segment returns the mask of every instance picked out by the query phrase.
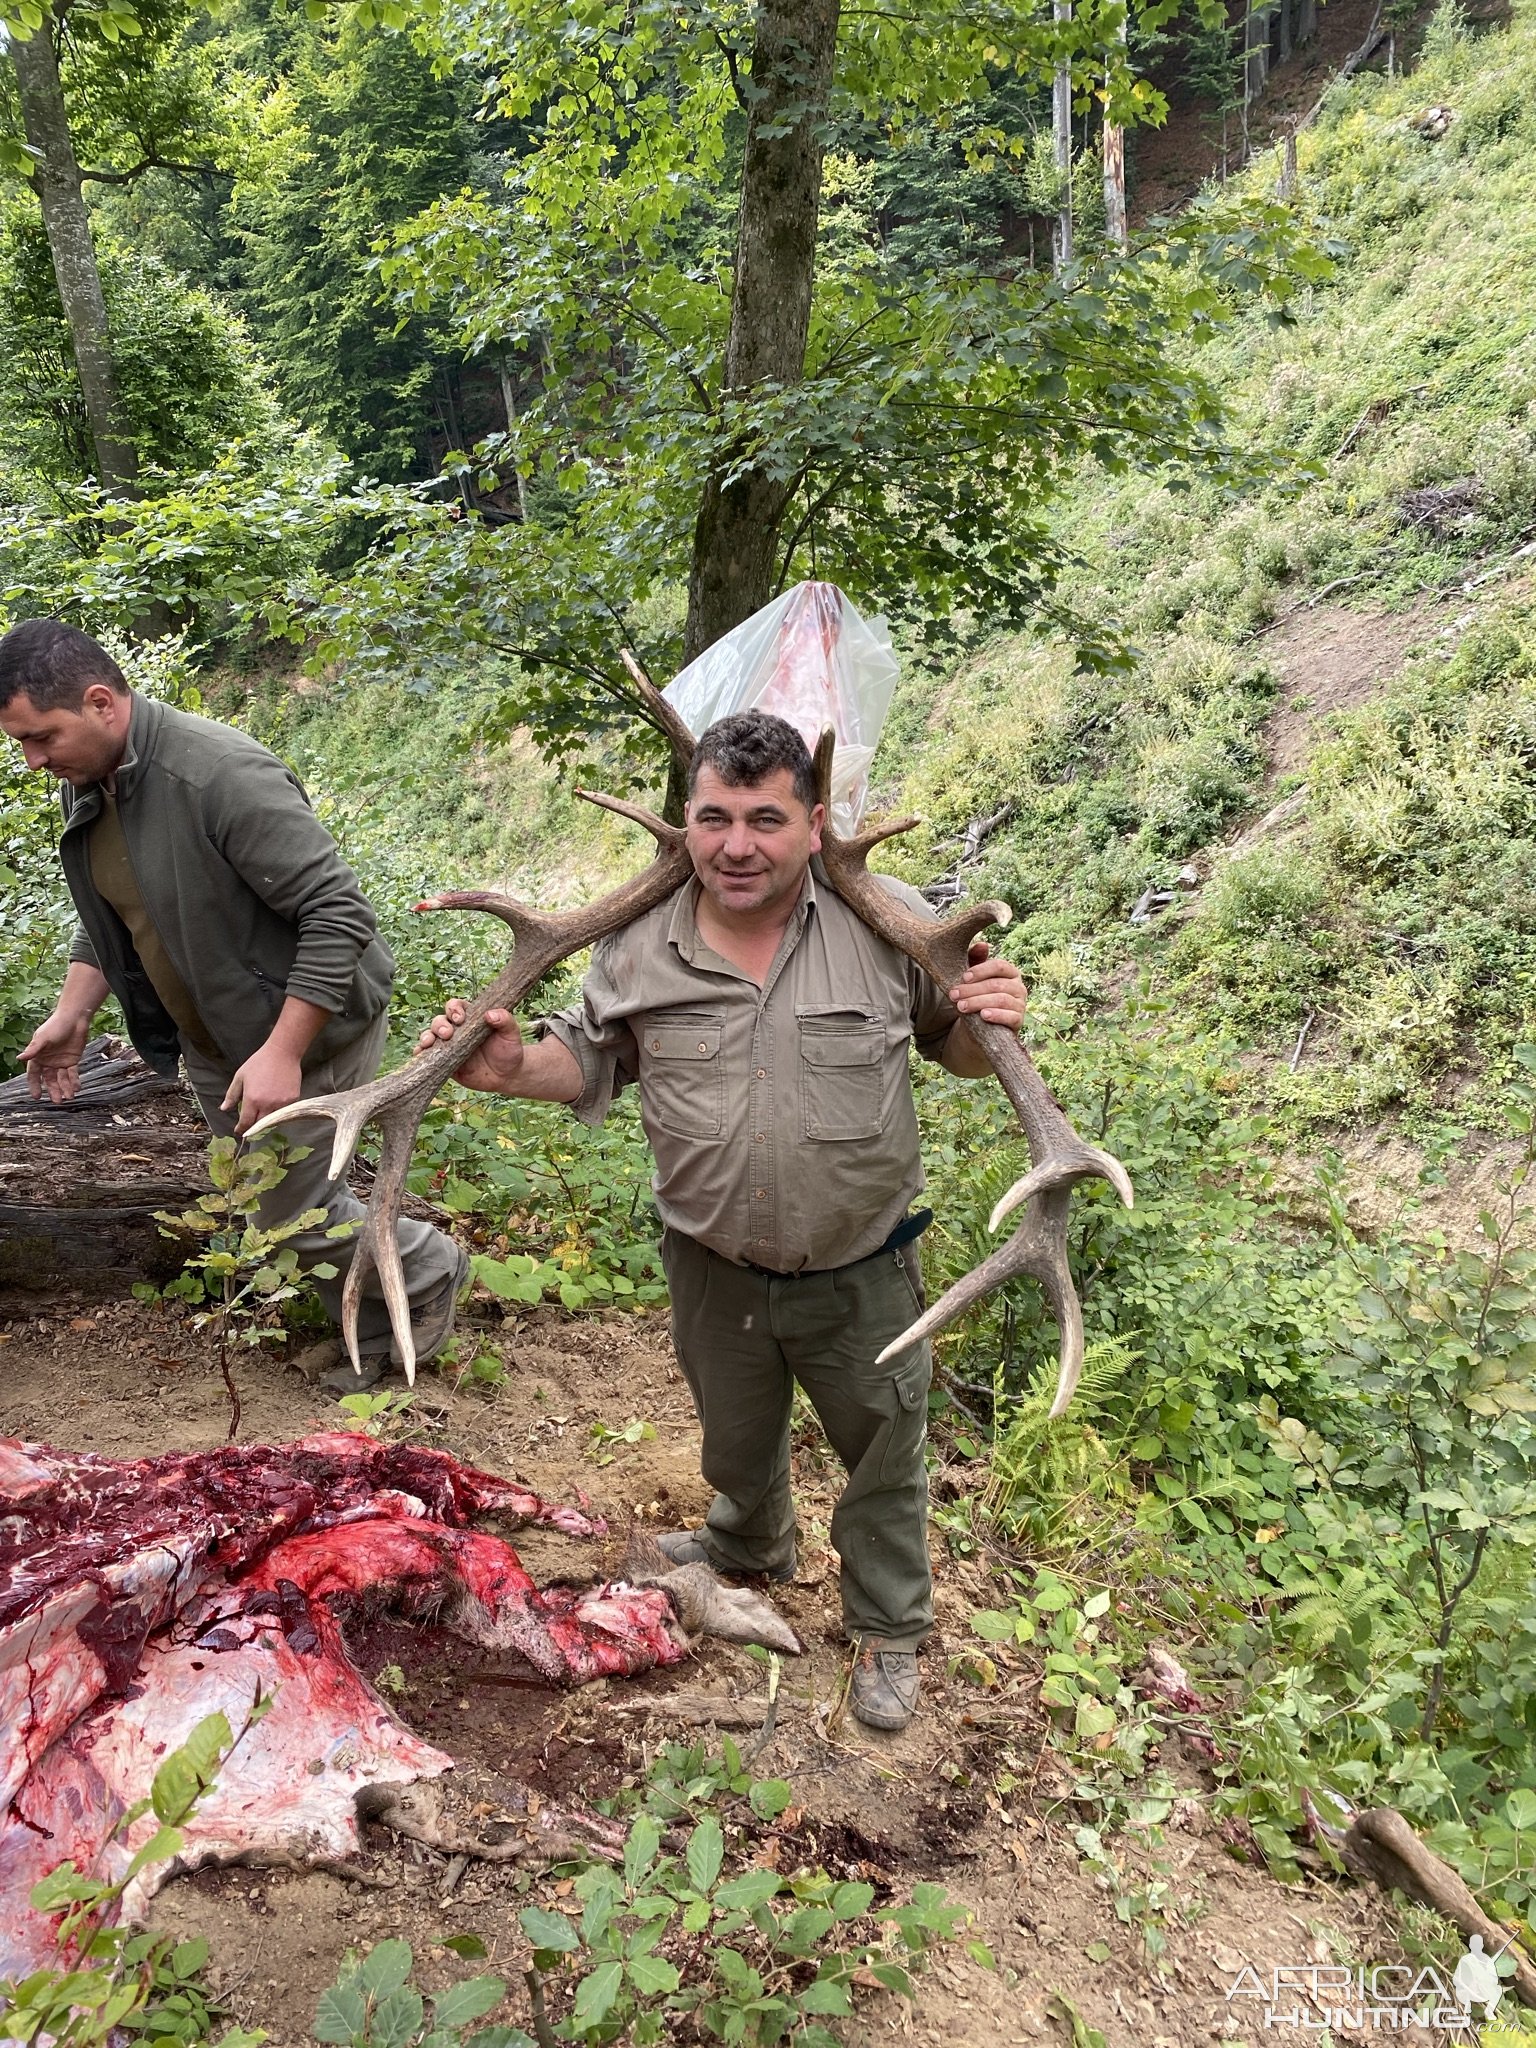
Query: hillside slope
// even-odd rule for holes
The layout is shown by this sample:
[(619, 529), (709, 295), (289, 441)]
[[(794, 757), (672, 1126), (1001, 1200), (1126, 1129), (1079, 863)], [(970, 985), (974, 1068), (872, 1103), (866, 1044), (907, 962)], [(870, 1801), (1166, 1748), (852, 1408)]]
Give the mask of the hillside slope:
[[(1532, 1020), (1536, 865), (1531, 620), (1520, 548), (1536, 519), (1536, 365), (1531, 290), (1536, 233), (1527, 187), (1536, 88), (1536, 19), (1522, 6), (1506, 28), (1471, 37), (1452, 9), (1436, 16), (1412, 76), (1351, 80), (1301, 141), (1299, 203), (1339, 248), (1334, 282), (1308, 294), (1285, 328), (1249, 320), (1215, 347), (1239, 435), (1271, 479), (1244, 501), (1157, 478), (1086, 476), (1062, 519), (1080, 562), (1065, 596), (1137, 650), (1128, 675), (1094, 679), (1075, 674), (1064, 647), (1024, 638), (991, 644), (937, 689), (910, 678), (881, 771), (930, 825), (900, 856), (904, 873), (926, 877), (967, 822), (1012, 807), (965, 881), (1018, 907), (1015, 949), (1045, 997), (1065, 996), (1080, 1016), (1138, 972), (1187, 1016), (1264, 1057), (1267, 1098), (1324, 1122), (1451, 1106), (1476, 1117)], [(1231, 861), (1221, 851), (1301, 779), (1308, 788), (1281, 833), (1254, 834)], [(1128, 915), (1147, 889), (1172, 891), (1177, 913), (1134, 928)], [(1307, 1043), (1293, 1075), (1288, 1057), (1309, 1019)]]

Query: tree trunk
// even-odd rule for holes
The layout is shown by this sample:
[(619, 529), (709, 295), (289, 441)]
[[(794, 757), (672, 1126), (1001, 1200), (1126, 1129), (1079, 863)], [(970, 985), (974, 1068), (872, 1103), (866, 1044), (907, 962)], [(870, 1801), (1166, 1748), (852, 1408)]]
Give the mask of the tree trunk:
[(1106, 230), (1109, 240), (1122, 251), (1128, 249), (1128, 230), (1125, 186), (1124, 129), (1118, 125), (1105, 122), (1103, 138), (1104, 158), (1104, 199), (1106, 218)]
[(1251, 3), (1245, 24), (1244, 104), (1247, 109), (1262, 95), (1266, 85), (1269, 60), (1268, 13), (1266, 9), (1253, 7)]
[[(1111, 244), (1123, 251), (1128, 248), (1128, 232), (1125, 179), (1125, 128), (1106, 119), (1103, 128), (1103, 190), (1107, 236)], [(1127, 25), (1123, 21), (1120, 32), (1122, 48), (1126, 40)]]
[[(743, 162), (733, 289), (722, 398), (726, 404), (765, 383), (793, 385), (803, 377), (811, 307), (826, 112), (836, 52), (840, 0), (761, 0), (751, 67), (752, 100)], [(792, 486), (753, 467), (725, 481), (733, 464), (727, 461), (706, 481), (695, 528), (683, 657), (688, 662), (767, 602), (773, 592), (778, 536)]]
[(138, 477), (134, 450), (123, 435), (100, 276), (52, 40), (52, 15), (26, 41), (9, 41), (27, 142), (37, 154), (33, 174), (64, 314), (67, 321), (100, 483), (108, 490), (125, 495)]
[(1295, 31), (1295, 43), (1299, 46), (1313, 42), (1317, 33), (1317, 0), (1297, 0)]
[[(510, 375), (504, 361), (498, 361), (497, 366), (507, 433), (509, 437), (515, 432), (518, 418)], [(528, 516), (525, 482), (520, 466), (514, 461), (512, 467), (520, 519), (526, 525)]]
[(1278, 15), (1279, 40), (1278, 47), (1278, 61), (1283, 63), (1289, 60), (1293, 52), (1293, 0), (1279, 0)]
[[(1061, 187), (1060, 207), (1053, 231), (1053, 269), (1058, 275), (1072, 261), (1074, 250), (1073, 214), (1071, 185), (1072, 139), (1071, 127), (1072, 95), (1070, 64), (1061, 61), (1055, 68), (1052, 100), (1054, 161)], [(1071, 22), (1073, 0), (1054, 0), (1054, 18), (1059, 23)]]
[(1298, 180), (1297, 134), (1293, 130), (1284, 137), (1282, 173), (1277, 184), (1276, 197), (1282, 201), (1289, 201), (1294, 195)]

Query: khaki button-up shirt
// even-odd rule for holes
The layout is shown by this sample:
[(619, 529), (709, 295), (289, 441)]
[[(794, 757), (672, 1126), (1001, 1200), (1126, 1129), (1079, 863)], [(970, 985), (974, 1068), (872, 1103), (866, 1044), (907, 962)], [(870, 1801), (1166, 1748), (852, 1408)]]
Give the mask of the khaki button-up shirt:
[[(790, 1273), (840, 1267), (878, 1250), (923, 1186), (918, 1132), (908, 1073), (908, 1044), (937, 1059), (958, 1013), (915, 964), (867, 928), (829, 887), (809, 874), (763, 987), (711, 949), (697, 931), (697, 881), (595, 948), (580, 1004), (546, 1019), (540, 1029), (564, 1043), (581, 1065), (584, 1086), (572, 1109), (584, 1123), (601, 1123), (618, 1089), (638, 1082), (641, 1116), (657, 1161), (653, 1185), (662, 1220), (734, 1262)], [(904, 903), (930, 917), (934, 913), (914, 889), (883, 875), (878, 880)]]

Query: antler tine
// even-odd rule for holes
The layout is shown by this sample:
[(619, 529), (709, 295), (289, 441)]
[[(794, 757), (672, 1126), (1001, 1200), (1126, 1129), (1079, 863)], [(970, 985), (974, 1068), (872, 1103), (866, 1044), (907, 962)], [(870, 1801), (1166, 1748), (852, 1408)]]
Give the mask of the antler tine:
[(425, 1107), (425, 1101), (408, 1117), (390, 1113), (380, 1119), (382, 1140), (380, 1162), (369, 1212), (355, 1240), (352, 1259), (343, 1285), (341, 1308), (341, 1332), (354, 1367), (359, 1367), (358, 1323), (364, 1288), (370, 1272), (377, 1272), (388, 1311), (393, 1337), (408, 1385), (414, 1386), (416, 1358), (409, 1303), (397, 1233), (399, 1199), (409, 1167), (417, 1127)]
[[(1128, 1207), (1133, 1203), (1133, 1188), (1123, 1165), (1108, 1152), (1081, 1141), (1045, 1085), (1016, 1034), (972, 1016), (965, 1023), (992, 1066), (1018, 1116), (1031, 1153), (1032, 1168), (996, 1206), (990, 1228), (1021, 1204), (1027, 1211), (1009, 1241), (951, 1289), (880, 1355), (880, 1362), (956, 1320), (966, 1309), (1009, 1279), (1026, 1272), (1042, 1282), (1060, 1328), (1059, 1382), (1050, 1412), (1053, 1418), (1065, 1412), (1080, 1375), (1084, 1346), (1081, 1310), (1066, 1257), (1066, 1233), (1071, 1187), (1090, 1177), (1107, 1178)], [(1012, 914), (1002, 902), (984, 903), (937, 924), (921, 918), (882, 889), (866, 867), (868, 851), (889, 833), (877, 828), (845, 841), (828, 825), (823, 828), (822, 859), (832, 886), (864, 922), (921, 966), (942, 989), (954, 986), (967, 965), (970, 944), (987, 926), (1006, 923)], [(823, 802), (830, 788), (833, 734), (823, 732), (815, 754)]]
[(685, 836), (684, 828), (667, 823), (647, 809), (609, 795), (577, 787), (574, 792), (577, 797), (615, 813), (641, 825), (657, 840), (659, 849), (664, 850), (684, 844)]
[(419, 901), (412, 906), (414, 913), (428, 913), (446, 909), (458, 909), (480, 911), (497, 917), (516, 932), (539, 925), (541, 915), (514, 898), (493, 891), (442, 891)]
[(687, 769), (695, 747), (695, 736), (677, 711), (657, 688), (632, 650), (626, 647), (620, 650), (621, 658), (651, 716), (664, 732), (680, 767)]
[(1024, 1273), (1039, 1280), (1050, 1301), (1060, 1329), (1058, 1384), (1049, 1414), (1053, 1420), (1066, 1412), (1079, 1379), (1084, 1355), (1084, 1336), (1081, 1310), (1065, 1256), (1065, 1232), (1070, 1200), (1070, 1185), (1059, 1185), (1043, 1195), (1013, 1237), (943, 1295), (922, 1317), (881, 1352), (876, 1363), (886, 1363), (910, 1345), (947, 1327), (990, 1292)]
[(343, 1331), (354, 1366), (358, 1361), (357, 1326), (362, 1293), (370, 1273), (377, 1272), (388, 1309), (396, 1348), (412, 1379), (415, 1353), (396, 1227), (417, 1128), (429, 1102), (488, 1035), (487, 1012), (512, 1008), (560, 960), (626, 925), (670, 896), (692, 873), (683, 833), (625, 805), (614, 805), (658, 833), (658, 855), (643, 872), (586, 907), (545, 915), (495, 892), (444, 892), (417, 905), (422, 909), (470, 908), (489, 912), (513, 926), (514, 950), (502, 972), (466, 1006), (466, 1018), (451, 1038), (413, 1056), (404, 1067), (347, 1093), (301, 1100), (269, 1114), (251, 1128), (252, 1138), (282, 1123), (327, 1116), (337, 1125), (330, 1177), (341, 1177), (365, 1123), (374, 1122), (382, 1136), (381, 1155), (365, 1223), (357, 1236), (343, 1292)]

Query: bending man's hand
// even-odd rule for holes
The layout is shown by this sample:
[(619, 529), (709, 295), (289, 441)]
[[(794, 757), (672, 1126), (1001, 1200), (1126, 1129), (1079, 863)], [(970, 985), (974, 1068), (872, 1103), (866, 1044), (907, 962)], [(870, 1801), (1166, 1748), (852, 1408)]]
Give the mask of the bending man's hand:
[(298, 1100), (302, 1092), (303, 1081), (300, 1058), (281, 1047), (275, 1047), (268, 1041), (236, 1070), (221, 1106), (225, 1111), (238, 1110), (234, 1135), (241, 1136), (263, 1116)]
[(992, 956), (986, 942), (978, 940), (970, 948), (970, 964), (958, 982), (949, 992), (950, 998), (963, 1016), (973, 1016), (1015, 1031), (1022, 1027), (1027, 1009), (1027, 992), (1019, 968), (1006, 958)]
[(56, 1106), (73, 1100), (77, 1092), (80, 1060), (88, 1038), (91, 1016), (63, 1013), (56, 1009), (38, 1028), (17, 1057), (27, 1068), (30, 1097), (40, 1100), (45, 1090), (50, 1102)]
[[(525, 1048), (515, 1018), (505, 1010), (493, 1009), (486, 1013), (489, 1034), (456, 1071), (455, 1078), (464, 1086), (476, 1090), (506, 1094), (514, 1092), (525, 1065)], [(428, 1051), (441, 1042), (451, 1041), (457, 1028), (464, 1023), (467, 1011), (462, 999), (451, 999), (419, 1037), (417, 1051)]]

